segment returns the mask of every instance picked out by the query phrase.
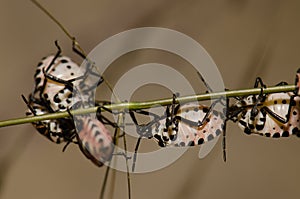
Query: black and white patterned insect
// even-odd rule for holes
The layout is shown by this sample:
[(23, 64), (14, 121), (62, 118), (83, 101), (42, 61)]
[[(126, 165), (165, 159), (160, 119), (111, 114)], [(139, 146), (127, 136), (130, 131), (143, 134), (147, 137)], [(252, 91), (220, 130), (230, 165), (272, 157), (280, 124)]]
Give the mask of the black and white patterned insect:
[[(137, 132), (140, 136), (137, 142), (137, 145), (135, 149), (135, 153), (133, 165), (133, 171), (135, 165), (136, 155), (140, 141), (142, 137), (153, 138), (157, 141), (160, 147), (172, 146), (179, 147), (202, 145), (214, 139), (217, 139), (222, 132), (224, 136), (223, 143), (223, 157), (226, 162), (225, 144), (226, 118), (227, 101), (224, 97), (214, 100), (210, 106), (202, 105), (197, 102), (193, 102), (181, 104), (176, 104), (176, 95), (173, 95), (173, 104), (167, 107), (164, 116), (159, 116), (153, 113), (147, 111), (141, 110), (134, 111), (137, 113), (152, 116), (154, 119), (147, 124), (138, 124), (134, 112), (130, 111), (131, 117), (136, 126)], [(209, 91), (212, 91), (201, 76), (200, 76)]]
[[(35, 89), (29, 96), (29, 100), (22, 96), (29, 109), (26, 113), (28, 115), (38, 115), (59, 112), (74, 109), (88, 105), (94, 100), (94, 94), (93, 89), (99, 85), (103, 80), (101, 76), (94, 72), (91, 72), (89, 68), (83, 70), (74, 62), (69, 58), (65, 56), (60, 56), (61, 51), (56, 41), (58, 51), (55, 56), (52, 55), (45, 58), (38, 65), (35, 75)], [(67, 142), (66, 146), (71, 142), (77, 143), (85, 156), (98, 166), (102, 166), (104, 162), (110, 160), (114, 146), (111, 135), (103, 123), (115, 125), (109, 122), (105, 117), (101, 115), (100, 107), (97, 112), (97, 119), (86, 116), (76, 116), (75, 119), (77, 123), (78, 134), (76, 130), (73, 117), (41, 121), (33, 123), (34, 127), (43, 135), (53, 142), (58, 143)], [(96, 76), (97, 81), (92, 83), (87, 80), (87, 75), (91, 75)], [(77, 95), (80, 89), (82, 95)]]
[(79, 115), (75, 117), (71, 116), (74, 120), (76, 125), (77, 133), (76, 135), (80, 149), (86, 157), (92, 161), (95, 165), (100, 167), (106, 162), (110, 161), (113, 154), (114, 148), (114, 141), (109, 131), (104, 124), (108, 124), (116, 128), (118, 127), (101, 114), (101, 108), (99, 107), (96, 114), (96, 118), (91, 117), (91, 115)]
[[(53, 113), (61, 111), (65, 111), (72, 108), (73, 104), (75, 103), (72, 98), (73, 96), (73, 85), (79, 84), (76, 80), (82, 76), (82, 71), (79, 66), (68, 57), (60, 55), (61, 50), (56, 41), (55, 43), (59, 51), (55, 55), (51, 55), (42, 59), (37, 66), (37, 68), (34, 76), (35, 82), (35, 86), (33, 91), (29, 96), (28, 101), (23, 95), (22, 97), (29, 109), (25, 112), (27, 116), (38, 115), (49, 113)], [(56, 143), (73, 141), (75, 130), (74, 121), (70, 118), (63, 118), (61, 119), (47, 120), (43, 121), (33, 122), (33, 126), (38, 130), (38, 132), (45, 136), (50, 140)], [(59, 78), (59, 82), (55, 80)]]
[[(167, 106), (165, 113), (165, 115), (160, 117), (151, 113), (150, 115), (154, 116), (154, 120), (146, 125), (139, 125), (138, 129), (139, 133), (144, 137), (153, 138), (157, 141), (160, 147), (172, 146), (176, 146), (180, 147), (189, 146), (200, 145), (213, 139), (219, 136), (224, 130), (225, 125), (224, 124), (226, 117), (226, 109), (225, 102), (221, 99), (214, 102), (211, 106), (207, 106), (196, 103), (186, 103), (182, 105), (179, 104), (175, 105), (176, 97), (174, 94), (173, 99), (173, 103), (171, 106)], [(224, 105), (224, 110), (221, 111), (213, 110), (217, 103)], [(138, 113), (145, 114), (149, 114), (148, 112), (140, 111), (135, 111)], [(135, 117), (131, 111), (131, 114), (134, 122), (137, 124)]]
[[(288, 137), (291, 135), (295, 135), (300, 136), (300, 97), (297, 93), (297, 89), (293, 92), (286, 92), (267, 94), (263, 94), (263, 89), (266, 87), (261, 78), (257, 78), (254, 87), (256, 88), (261, 87), (261, 93), (258, 95), (252, 95), (238, 99), (237, 103), (229, 107), (228, 118), (234, 121), (234, 122), (238, 122), (238, 126), (242, 129), (244, 133), (248, 134), (255, 134), (268, 137), (277, 138), (284, 137)], [(287, 82), (281, 82), (275, 86), (287, 85)], [(299, 85), (298, 81), (296, 79), (296, 85)], [(299, 74), (299, 69), (298, 71), (297, 78)]]

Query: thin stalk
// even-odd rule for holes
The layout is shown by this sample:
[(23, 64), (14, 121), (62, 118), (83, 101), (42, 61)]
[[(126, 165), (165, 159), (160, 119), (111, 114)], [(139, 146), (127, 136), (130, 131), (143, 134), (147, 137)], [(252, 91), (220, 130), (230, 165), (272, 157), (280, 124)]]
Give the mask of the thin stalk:
[[(198, 95), (187, 96), (177, 97), (176, 103), (180, 102), (183, 103), (195, 101), (201, 101), (219, 98), (219, 97), (224, 96), (230, 98), (235, 97), (246, 96), (254, 94), (259, 94), (262, 90), (259, 88), (253, 88), (251, 89), (247, 89), (226, 91), (220, 92), (200, 94)], [(145, 109), (157, 106), (164, 106), (172, 104), (172, 98), (168, 98), (166, 99), (162, 99), (150, 101), (140, 102), (130, 102), (107, 105), (103, 107), (113, 110), (134, 110)], [(44, 120), (48, 120), (69, 117), (69, 114), (66, 110), (65, 112), (61, 112), (41, 115), (37, 116), (31, 116), (11, 119), (0, 121), (0, 128), (3, 127), (22, 124), (26, 123), (30, 123)], [(278, 86), (266, 88), (262, 92), (266, 94), (284, 92), (290, 92), (295, 90), (296, 86), (294, 85), (287, 85), (283, 86)], [(73, 115), (92, 113), (95, 113), (98, 107), (89, 107), (91, 108), (72, 110), (71, 113)]]
[[(87, 53), (81, 47), (79, 43), (75, 38), (75, 37), (71, 35), (71, 34), (56, 18), (43, 6), (37, 1), (36, 0), (32, 0), (30, 1), (34, 4), (46, 14), (52, 21), (58, 25), (58, 26), (66, 35), (73, 43), (74, 41), (74, 46), (76, 46), (79, 51), (80, 55), (81, 53), (89, 63), (93, 63), (92, 61), (88, 59)], [(103, 77), (104, 82), (108, 87), (109, 89), (117, 100), (117, 97), (113, 92), (111, 84), (110, 84), (102, 74), (102, 79)], [(97, 66), (96, 69), (99, 73)], [(94, 67), (95, 67), (94, 63), (93, 66)]]
[[(100, 199), (104, 199), (104, 197), (106, 189), (108, 177), (109, 174), (111, 169), (111, 165), (112, 161), (110, 161), (106, 169), (104, 180), (101, 188), (100, 195)], [(118, 124), (118, 128), (115, 128), (114, 136), (113, 137), (115, 146), (118, 146), (118, 138), (120, 134), (120, 130), (121, 130), (119, 125), (120, 125), (122, 121), (120, 121), (121, 117), (119, 113), (117, 123)], [(111, 193), (111, 197), (113, 197), (114, 185), (115, 174), (116, 174), (114, 169), (112, 175), (112, 180)], [(115, 153), (117, 153), (116, 149), (114, 152)], [(116, 163), (116, 161), (113, 162)]]

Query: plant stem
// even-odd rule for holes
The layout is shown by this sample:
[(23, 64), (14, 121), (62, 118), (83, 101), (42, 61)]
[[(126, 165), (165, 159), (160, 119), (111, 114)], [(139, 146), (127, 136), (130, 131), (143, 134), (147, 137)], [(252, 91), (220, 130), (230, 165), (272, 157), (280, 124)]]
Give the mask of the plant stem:
[[(261, 88), (253, 88), (251, 89), (246, 89), (226, 91), (221, 92), (209, 93), (202, 94), (190, 96), (184, 96), (176, 98), (176, 103), (183, 103), (195, 101), (201, 101), (219, 98), (219, 97), (224, 96), (230, 98), (235, 97), (246, 96), (254, 94), (258, 94), (261, 92)], [(145, 109), (157, 106), (164, 106), (172, 104), (172, 98), (166, 98), (168, 99), (163, 99), (151, 101), (139, 102), (130, 102), (107, 105), (104, 105), (104, 107), (112, 110), (132, 110)], [(45, 120), (55, 119), (69, 117), (69, 114), (66, 110), (65, 112), (61, 112), (41, 115), (37, 116), (31, 116), (0, 121), (0, 128), (3, 127), (15, 125), (40, 121)], [(295, 90), (296, 86), (294, 85), (286, 85), (284, 86), (280, 86), (270, 87), (263, 89), (263, 93), (266, 94), (282, 92), (290, 92)], [(70, 113), (74, 115), (92, 113), (96, 112), (98, 107), (89, 107), (91, 108), (72, 110)]]

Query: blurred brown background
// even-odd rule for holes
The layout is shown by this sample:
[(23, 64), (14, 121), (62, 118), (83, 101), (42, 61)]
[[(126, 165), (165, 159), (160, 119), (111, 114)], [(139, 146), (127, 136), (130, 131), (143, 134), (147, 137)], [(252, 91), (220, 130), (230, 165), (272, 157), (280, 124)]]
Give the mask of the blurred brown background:
[[(152, 26), (169, 28), (182, 32), (202, 44), (217, 64), (227, 88), (235, 89), (252, 87), (256, 76), (261, 76), (267, 85), (273, 85), (281, 81), (294, 82), (295, 71), (300, 65), (300, 29), (299, 25), (300, 15), (300, 2), (296, 0), (283, 1), (275, 0), (220, 0), (202, 1), (190, 0), (184, 1), (175, 0), (152, 1), (142, 0), (111, 1), (107, 0), (101, 1), (91, 0), (86, 1), (54, 0), (40, 2), (76, 36), (82, 47), (88, 51), (105, 39), (122, 31), (137, 27)], [(293, 137), (286, 139), (274, 140), (256, 136), (247, 136), (233, 123), (228, 124), (227, 140), (228, 160), (225, 164), (222, 160), (221, 139), (212, 152), (203, 160), (198, 159), (198, 147), (192, 148), (181, 158), (169, 167), (152, 173), (132, 175), (132, 198), (156, 199), (203, 198), (242, 198), (246, 199), (261, 198), (299, 198), (300, 162), (299, 150), (300, 152), (299, 138)], [(83, 156), (76, 146), (70, 146), (65, 153), (61, 152), (63, 146), (53, 144), (38, 134), (30, 124), (0, 128), (0, 198), (6, 199), (19, 198), (43, 199), (62, 198), (98, 198), (105, 168), (97, 168)], [(1, 95), (0, 120), (23, 116), (26, 108), (20, 97), (21, 94), (28, 94), (33, 88), (33, 73), (40, 58), (56, 51), (53, 41), (59, 40), (65, 54), (79, 60), (77, 56), (71, 51), (70, 42), (60, 29), (43, 13), (29, 1), (18, 1), (0, 0), (0, 56), (1, 60), (0, 87)], [(157, 62), (188, 68), (187, 64), (178, 58), (157, 52), (150, 51), (142, 53), (132, 53), (117, 60), (106, 75), (112, 83), (117, 80), (124, 68), (134, 66), (138, 63)], [(117, 171), (114, 198), (127, 198), (126, 174)], [(146, 150), (147, 144), (152, 140), (143, 140), (141, 150)], [(157, 96), (155, 91), (146, 96)], [(135, 144), (133, 140), (130, 144), (131, 151)]]

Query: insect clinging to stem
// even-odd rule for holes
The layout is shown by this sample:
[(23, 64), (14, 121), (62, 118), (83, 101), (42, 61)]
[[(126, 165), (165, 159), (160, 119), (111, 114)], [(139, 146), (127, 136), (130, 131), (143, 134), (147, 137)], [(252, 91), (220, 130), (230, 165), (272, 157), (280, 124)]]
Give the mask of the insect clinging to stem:
[[(201, 145), (205, 144), (214, 139), (217, 139), (219, 135), (223, 133), (223, 155), (224, 161), (226, 161), (225, 142), (227, 105), (228, 101), (223, 96), (218, 99), (215, 99), (210, 106), (202, 105), (197, 102), (193, 102), (181, 104), (176, 104), (176, 95), (173, 93), (173, 103), (167, 107), (163, 116), (159, 116), (144, 110), (136, 110), (135, 112), (139, 114), (148, 115), (152, 116), (154, 118), (147, 124), (138, 124), (138, 122), (133, 111), (129, 111), (131, 118), (136, 126), (136, 130), (139, 136), (135, 150), (134, 161), (132, 170), (134, 170), (138, 147), (142, 137), (153, 138), (155, 139), (160, 147), (172, 146), (179, 147)], [(199, 73), (198, 74), (208, 90), (213, 91), (207, 84)]]
[[(298, 93), (299, 89), (299, 74), (300, 70), (298, 68), (295, 84), (297, 89), (293, 92), (285, 92), (268, 94), (264, 94), (263, 89), (267, 87), (263, 82), (261, 78), (256, 79), (254, 87), (256, 88), (261, 87), (261, 93), (257, 95), (252, 95), (240, 98), (237, 98), (237, 102), (229, 108), (228, 114), (228, 118), (233, 121), (238, 123), (239, 127), (247, 134), (255, 134), (263, 136), (277, 138), (284, 137), (288, 137), (291, 135), (295, 135), (300, 136), (300, 97)], [(287, 85), (287, 82), (281, 82), (276, 85), (277, 86)]]

